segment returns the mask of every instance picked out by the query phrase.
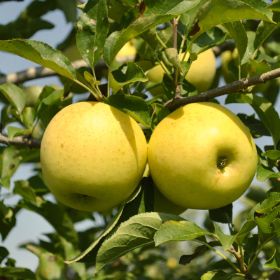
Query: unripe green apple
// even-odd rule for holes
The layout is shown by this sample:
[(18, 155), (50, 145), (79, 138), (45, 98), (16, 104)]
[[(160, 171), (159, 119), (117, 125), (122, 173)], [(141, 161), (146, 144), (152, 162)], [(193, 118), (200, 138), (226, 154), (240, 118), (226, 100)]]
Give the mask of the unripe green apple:
[(143, 175), (147, 159), (147, 145), (145, 137), (141, 128), (130, 116), (111, 106), (100, 102), (80, 102), (68, 106), (57, 113), (49, 124), (43, 136), (41, 147), (41, 163), (43, 179), (48, 187), (58, 200), (68, 206), (85, 211), (107, 211), (125, 201), (134, 191)]
[(207, 209), (219, 208), (233, 202), (242, 195), (249, 186), (255, 174), (258, 158), (255, 145), (249, 130), (236, 115), (222, 106), (214, 103), (204, 102), (186, 105), (174, 111), (160, 122), (153, 132), (148, 145), (148, 161), (152, 178), (160, 191), (174, 203), (184, 208)]
[[(211, 85), (214, 79), (216, 71), (216, 63), (215, 56), (211, 48), (198, 55), (196, 60), (192, 63), (188, 72), (185, 77), (186, 80), (192, 84), (201, 92), (207, 90)], [(160, 65), (156, 65), (146, 73), (147, 77), (151, 82), (156, 83), (161, 83), (163, 79), (164, 74), (164, 70)], [(189, 59), (189, 55), (186, 55), (184, 60), (186, 61)], [(184, 54), (179, 55), (179, 59), (183, 59)]]

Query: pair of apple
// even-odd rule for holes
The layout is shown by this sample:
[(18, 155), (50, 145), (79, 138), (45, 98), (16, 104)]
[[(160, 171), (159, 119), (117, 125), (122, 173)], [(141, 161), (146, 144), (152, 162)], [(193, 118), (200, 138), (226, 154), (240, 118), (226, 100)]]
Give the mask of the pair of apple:
[(257, 162), (257, 155), (255, 145), (248, 129), (234, 114), (222, 106), (212, 103), (195, 103), (187, 105), (178, 109), (162, 120), (154, 130), (148, 145), (142, 130), (135, 120), (123, 112), (109, 105), (99, 102), (80, 102), (68, 106), (57, 113), (48, 125), (43, 137), (41, 147), (41, 160), (42, 174), (46, 184), (59, 201), (69, 206), (80, 210), (91, 211), (105, 211), (113, 208), (126, 200), (134, 191), (142, 177), (147, 163), (152, 177), (159, 192), (158, 198), (163, 194), (164, 203), (159, 203), (158, 211), (169, 211), (165, 206), (185, 209), (190, 208), (206, 209), (222, 207), (237, 199), (249, 186), (255, 173)]

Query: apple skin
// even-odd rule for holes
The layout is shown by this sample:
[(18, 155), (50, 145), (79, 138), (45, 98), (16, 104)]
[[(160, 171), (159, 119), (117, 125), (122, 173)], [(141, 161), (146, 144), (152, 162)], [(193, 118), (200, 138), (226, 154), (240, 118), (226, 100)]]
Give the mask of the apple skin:
[(66, 107), (56, 114), (47, 127), (43, 136), (41, 147), (41, 161), (42, 173), (44, 181), (56, 198), (62, 203), (73, 208), (84, 211), (107, 211), (125, 201), (134, 191), (143, 175), (147, 160), (147, 143), (141, 128), (130, 116), (111, 106), (100, 102), (79, 102)]
[(134, 61), (135, 57), (136, 57), (137, 51), (135, 46), (133, 42), (131, 41), (129, 41), (123, 46), (117, 54), (115, 58), (116, 61), (120, 63), (124, 63), (130, 61)]
[(220, 105), (207, 102), (187, 104), (176, 110), (160, 122), (153, 132), (148, 145), (148, 162), (153, 180), (158, 189), (171, 201), (181, 207), (197, 209), (208, 209), (219, 208), (231, 203), (241, 196), (249, 186), (255, 174), (258, 158), (254, 142), (248, 128), (232, 112)]
[[(188, 72), (185, 77), (187, 81), (194, 85), (197, 89), (197, 90), (201, 92), (209, 89), (214, 79), (216, 71), (216, 61), (215, 56), (211, 48), (197, 55), (197, 60), (193, 61)], [(153, 68), (146, 72), (147, 77), (151, 82), (156, 83), (161, 83), (164, 75), (164, 71), (160, 64), (153, 67)], [(188, 61), (189, 55), (185, 55), (185, 61)], [(179, 58), (183, 58), (182, 54)]]

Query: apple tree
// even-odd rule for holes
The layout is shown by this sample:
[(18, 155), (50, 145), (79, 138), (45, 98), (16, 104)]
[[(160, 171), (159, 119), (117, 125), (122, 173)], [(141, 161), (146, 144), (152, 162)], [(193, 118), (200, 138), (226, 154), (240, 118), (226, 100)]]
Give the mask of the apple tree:
[[(106, 0), (70, 1), (32, 0), (20, 13), (18, 17), (7, 23), (0, 25), (0, 51), (15, 55), (35, 63), (35, 67), (14, 73), (7, 73), (5, 65), (0, 63), (0, 103), (1, 107), (0, 156), (0, 239), (0, 279), (177, 279), (195, 280), (242, 279), (275, 280), (280, 278), (280, 97), (280, 0), (248, 0)], [(80, 101), (103, 102), (125, 113), (138, 123), (148, 143), (159, 123), (176, 110), (190, 103), (206, 102), (217, 103), (232, 110), (250, 130), (256, 144), (258, 159), (255, 177), (250, 186), (239, 198), (222, 207), (202, 210), (174, 205), (165, 196), (165, 201), (158, 203), (156, 197), (160, 195), (154, 180), (147, 168), (143, 173), (133, 193), (112, 209), (105, 211), (81, 211), (66, 206), (51, 193), (42, 175), (40, 160), (40, 150), (42, 138), (48, 125), (56, 114), (69, 105)], [(35, 270), (19, 266), (5, 245), (5, 240), (16, 226), (22, 211), (28, 211), (40, 216), (50, 224), (53, 230), (45, 233), (44, 237), (17, 245), (38, 257), (38, 264)], [(53, 11), (61, 12), (71, 29), (56, 46), (51, 46), (42, 40), (33, 40), (35, 35), (54, 28), (56, 24), (48, 21), (46, 15)], [(33, 169), (32, 175), (26, 179), (14, 180), (15, 171), (28, 163)], [(212, 145), (205, 139), (205, 145), (198, 147), (203, 156)], [(56, 77), (53, 83), (43, 83), (38, 80), (47, 77)], [(7, 7), (10, 1), (0, 1), (0, 9)], [(89, 220), (91, 226), (82, 228), (77, 226)], [(212, 58), (201, 56), (210, 50)], [(223, 157), (218, 164), (222, 166), (226, 163)], [(241, 171), (240, 176), (251, 176)], [(186, 195), (178, 192), (178, 197)], [(33, 86), (27, 83), (32, 80)]]

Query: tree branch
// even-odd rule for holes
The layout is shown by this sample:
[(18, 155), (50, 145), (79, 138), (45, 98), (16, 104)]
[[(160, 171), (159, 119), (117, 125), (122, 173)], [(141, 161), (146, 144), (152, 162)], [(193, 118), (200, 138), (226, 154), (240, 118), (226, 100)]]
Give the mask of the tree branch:
[[(9, 74), (5, 76), (0, 77), (0, 84), (8, 82), (13, 83), (22, 83), (30, 80), (47, 77), (57, 75), (57, 73), (50, 69), (39, 66), (38, 67), (34, 67), (21, 71)], [(76, 69), (78, 69), (82, 67), (87, 67), (86, 61), (82, 60), (77, 60), (72, 63), (73, 67)]]
[(19, 146), (33, 148), (40, 148), (40, 141), (29, 137), (19, 136), (12, 138), (11, 139), (4, 135), (0, 133), (0, 145), (3, 144), (8, 146), (9, 145)]
[(199, 94), (199, 95), (187, 97), (175, 98), (165, 104), (166, 107), (172, 110), (184, 105), (191, 103), (207, 101), (216, 97), (228, 94), (236, 93), (240, 93), (249, 87), (253, 85), (261, 84), (273, 79), (280, 77), (280, 68), (275, 69), (253, 77), (241, 79), (220, 87), (208, 90)]

